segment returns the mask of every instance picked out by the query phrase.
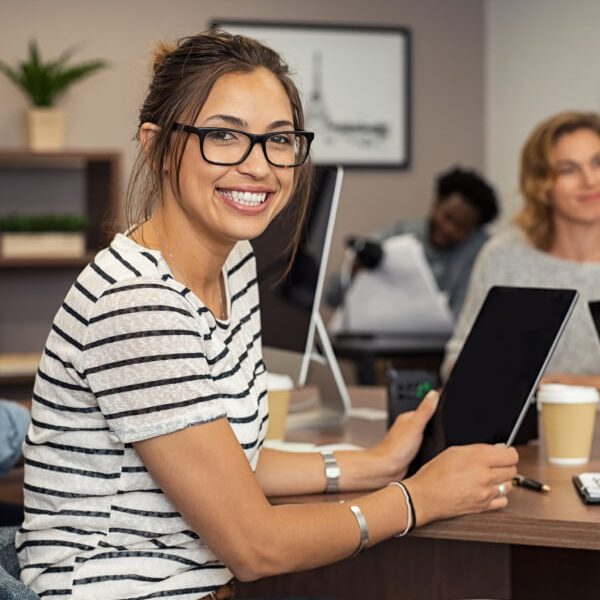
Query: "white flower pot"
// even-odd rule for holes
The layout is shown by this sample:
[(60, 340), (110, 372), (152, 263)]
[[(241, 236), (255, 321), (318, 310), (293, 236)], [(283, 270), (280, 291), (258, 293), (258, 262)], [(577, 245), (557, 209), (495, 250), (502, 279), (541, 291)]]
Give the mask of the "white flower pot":
[(30, 108), (27, 113), (28, 146), (31, 151), (58, 151), (63, 149), (65, 145), (65, 114), (62, 110), (54, 108)]

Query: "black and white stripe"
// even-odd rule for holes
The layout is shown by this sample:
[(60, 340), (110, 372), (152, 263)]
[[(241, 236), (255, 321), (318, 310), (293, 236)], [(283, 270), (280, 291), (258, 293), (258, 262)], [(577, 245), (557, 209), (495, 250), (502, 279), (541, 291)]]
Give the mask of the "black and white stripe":
[(159, 489), (133, 449), (131, 443), (226, 416), (253, 469), (264, 438), (267, 416), (265, 367), (262, 359), (255, 265), (250, 243), (238, 243), (223, 268), (228, 290), (229, 322), (218, 321), (196, 296), (174, 279), (160, 253), (142, 248), (119, 234), (108, 249), (99, 253), (74, 284), (58, 312), (49, 335), (36, 380), (32, 408), (32, 423), (25, 445), (25, 521), (16, 539), (25, 582), (43, 598), (100, 598), (104, 600), (156, 598), (190, 600), (203, 596), (230, 579), (231, 575), (210, 550), (206, 548)]

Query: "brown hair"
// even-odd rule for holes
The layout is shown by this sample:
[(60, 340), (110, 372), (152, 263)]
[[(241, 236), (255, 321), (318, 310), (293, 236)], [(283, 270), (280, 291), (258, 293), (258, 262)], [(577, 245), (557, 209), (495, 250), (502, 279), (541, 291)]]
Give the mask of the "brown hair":
[[(284, 88), (291, 103), (294, 129), (304, 129), (304, 116), (299, 92), (291, 77), (289, 68), (277, 52), (254, 39), (217, 30), (212, 30), (192, 36), (183, 38), (172, 44), (161, 43), (156, 47), (153, 57), (153, 77), (139, 115), (139, 126), (146, 122), (154, 123), (160, 127), (145, 154), (140, 148), (128, 186), (125, 204), (125, 214), (129, 228), (149, 218), (160, 196), (165, 177), (169, 177), (169, 182), (175, 195), (180, 196), (179, 172), (184, 148), (189, 133), (173, 131), (174, 122), (194, 123), (216, 81), (225, 73), (248, 73), (263, 66), (276, 76)], [(294, 202), (289, 202), (285, 214), (295, 222), (295, 231), (290, 245), (294, 254), (301, 234), (308, 201), (311, 167), (308, 159), (302, 166), (295, 168), (293, 192)], [(135, 138), (139, 141), (139, 128)]]
[(552, 150), (561, 136), (582, 129), (588, 129), (600, 136), (600, 116), (595, 113), (569, 111), (557, 114), (541, 122), (529, 136), (522, 150), (520, 162), (520, 190), (524, 199), (524, 205), (513, 221), (524, 231), (531, 243), (541, 250), (548, 251), (553, 241), (554, 233), (552, 216), (553, 212), (548, 195), (556, 179), (556, 171), (551, 159)]

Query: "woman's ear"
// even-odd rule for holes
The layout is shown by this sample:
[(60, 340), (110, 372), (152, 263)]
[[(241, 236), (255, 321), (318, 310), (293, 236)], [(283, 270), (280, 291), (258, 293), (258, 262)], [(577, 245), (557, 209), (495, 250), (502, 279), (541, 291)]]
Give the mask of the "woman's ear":
[(156, 135), (160, 130), (159, 126), (153, 123), (145, 122), (140, 126), (140, 130), (139, 134), (143, 153), (146, 158), (148, 157), (153, 142)]

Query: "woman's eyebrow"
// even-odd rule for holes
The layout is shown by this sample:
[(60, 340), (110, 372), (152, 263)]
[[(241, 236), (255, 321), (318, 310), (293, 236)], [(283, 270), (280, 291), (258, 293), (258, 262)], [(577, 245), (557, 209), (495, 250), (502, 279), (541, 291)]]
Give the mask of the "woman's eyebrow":
[(269, 129), (277, 129), (282, 127), (291, 128), (293, 129), (294, 125), (291, 121), (287, 120), (279, 120), (272, 122), (269, 127)]
[(224, 121), (236, 127), (241, 128), (247, 127), (247, 122), (237, 117), (230, 115), (221, 114), (217, 114), (209, 117), (205, 120), (205, 123), (215, 120), (220, 121)]
[[(203, 123), (208, 123), (214, 121), (223, 121), (236, 128), (244, 129), (248, 127), (248, 123), (244, 120), (236, 116), (223, 114), (216, 114), (208, 117)], [(267, 128), (269, 130), (275, 130), (281, 128), (294, 128), (292, 121), (284, 118), (271, 122)]]

